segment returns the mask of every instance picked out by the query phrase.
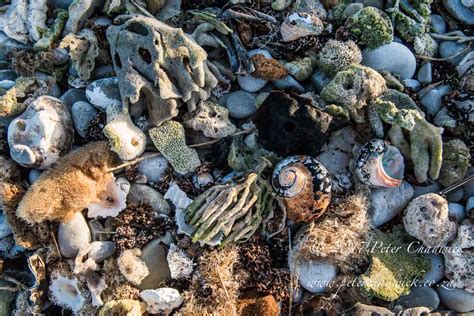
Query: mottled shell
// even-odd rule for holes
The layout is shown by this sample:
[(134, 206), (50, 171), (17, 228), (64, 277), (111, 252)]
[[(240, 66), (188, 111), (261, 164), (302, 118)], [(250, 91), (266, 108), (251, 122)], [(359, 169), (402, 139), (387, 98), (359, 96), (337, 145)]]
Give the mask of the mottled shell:
[(373, 139), (363, 146), (362, 146), (356, 159), (356, 166), (355, 171), (358, 178), (363, 184), (379, 187), (397, 187), (401, 185), (404, 174), (404, 158), (398, 149), (381, 139)]
[(309, 13), (303, 12), (295, 12), (287, 17), (282, 24), (280, 30), (282, 37), (283, 41), (287, 42), (299, 39), (299, 38), (311, 35), (317, 35), (321, 34), (324, 28), (323, 22), (321, 20), (317, 15)]
[(291, 156), (278, 163), (274, 170), (272, 177), (272, 185), (277, 195), (282, 198), (286, 207), (287, 215), (288, 219), (298, 222), (308, 222), (317, 218), (323, 214), (329, 204), (331, 196), (331, 179), (327, 170), (320, 162), (313, 158), (308, 156)]

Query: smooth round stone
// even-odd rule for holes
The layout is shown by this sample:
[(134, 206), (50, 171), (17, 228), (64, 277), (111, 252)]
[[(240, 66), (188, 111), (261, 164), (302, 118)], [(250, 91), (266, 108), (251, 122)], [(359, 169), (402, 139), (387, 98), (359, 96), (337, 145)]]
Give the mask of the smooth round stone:
[(434, 181), (429, 185), (427, 186), (419, 186), (413, 185), (414, 190), (414, 194), (413, 198), (429, 193), (436, 193), (440, 191), (441, 190), (441, 186), (438, 182)]
[(465, 208), (462, 204), (454, 203), (448, 203), (448, 212), (451, 216), (455, 217), (459, 224), (463, 219), (467, 218), (466, 217), (466, 212)]
[(7, 90), (11, 88), (15, 85), (15, 81), (9, 80), (0, 80), (0, 89)]
[(421, 282), (425, 285), (429, 286), (437, 283), (444, 278), (445, 269), (443, 256), (440, 254), (432, 253), (428, 253), (425, 255), (430, 262), (430, 269), (424, 274)]
[(229, 115), (233, 118), (240, 119), (246, 118), (252, 115), (256, 112), (257, 107), (256, 109), (255, 98), (249, 93), (241, 90), (237, 90), (239, 91), (232, 92), (227, 99), (226, 106), (229, 111)]
[(435, 32), (435, 33), (442, 34), (446, 33), (447, 29), (447, 25), (443, 17), (437, 14), (432, 14), (431, 17), (431, 25)]
[(414, 79), (407, 79), (402, 81), (403, 85), (406, 87), (416, 91), (419, 90), (419, 89), (421, 85), (419, 81)]
[(404, 307), (403, 308), (426, 307), (432, 310), (438, 308), (440, 301), (439, 297), (436, 291), (429, 287), (415, 287), (411, 289), (410, 294), (400, 297), (396, 303)]
[(80, 249), (91, 241), (91, 234), (85, 218), (80, 212), (76, 212), (70, 221), (60, 223), (59, 227), (58, 236), (58, 243), (60, 251), (63, 256), (67, 258), (74, 258), (77, 254)]
[(462, 0), (442, 0), (443, 4), (447, 11), (454, 17), (459, 21), (469, 25), (474, 25), (474, 11), (467, 7), (463, 4)]
[(316, 89), (316, 91), (320, 93), (325, 86), (332, 80), (332, 77), (326, 74), (321, 70), (317, 69), (312, 75), (310, 79)]
[(464, 190), (461, 186), (453, 191), (449, 192), (446, 196), (446, 200), (447, 198), (448, 202), (454, 202), (452, 203), (460, 202), (463, 198), (464, 194)]
[(118, 81), (117, 77), (112, 77), (96, 80), (89, 84), (86, 89), (86, 96), (90, 103), (100, 109), (105, 110), (109, 107), (119, 105), (121, 104), (121, 98), (119, 89), (118, 85)]
[(93, 74), (94, 77), (97, 78), (101, 78), (113, 76), (114, 72), (113, 66), (109, 65), (105, 65), (94, 69)]
[(139, 288), (141, 291), (149, 289), (154, 289), (159, 288), (160, 283), (171, 278), (171, 274), (168, 265), (166, 251), (164, 247), (160, 244), (160, 240), (153, 240), (146, 245), (142, 250), (141, 258), (146, 264), (150, 274), (143, 280), (139, 286)]
[(156, 212), (162, 214), (169, 215), (170, 211), (170, 207), (168, 203), (164, 198), (162, 194), (147, 185), (131, 183), (130, 191), (127, 197), (127, 201), (133, 203), (146, 203), (150, 205)]
[(431, 62), (428, 62), (423, 65), (420, 68), (418, 72), (417, 77), (418, 81), (423, 84), (428, 84), (432, 82), (432, 66)]
[(8, 236), (12, 233), (11, 229), (3, 213), (0, 213), (0, 239), (2, 239)]
[(371, 206), (369, 212), (374, 227), (378, 227), (386, 223), (395, 217), (399, 212), (403, 210), (413, 197), (414, 193), (413, 187), (407, 182), (403, 181), (399, 187), (391, 188), (381, 188), (372, 190), (371, 201)]
[(79, 101), (74, 103), (71, 110), (71, 114), (74, 124), (75, 128), (77, 132), (81, 137), (85, 137), (87, 132), (87, 128), (89, 127), (91, 121), (97, 116), (98, 112), (94, 106), (87, 102), (83, 101)]
[(416, 60), (414, 54), (407, 47), (400, 43), (392, 42), (392, 43), (384, 45), (372, 50), (365, 48), (362, 53), (363, 56), (362, 65), (370, 67), (376, 70), (386, 70), (394, 74), (398, 74), (402, 80), (412, 78), (416, 70)]
[(303, 261), (296, 264), (294, 273), (298, 278), (300, 285), (306, 290), (314, 294), (320, 293), (324, 293), (326, 290), (326, 285), (336, 277), (337, 273), (337, 268), (333, 265), (328, 263), (313, 261)]
[(461, 289), (453, 288), (448, 288), (444, 286), (439, 286), (437, 289), (440, 299), (441, 303), (450, 309), (456, 312), (469, 312), (474, 310), (474, 294)]
[(474, 196), (472, 196), (467, 200), (466, 205), (466, 211), (469, 211), (474, 210)]
[[(244, 76), (241, 75), (237, 76), (237, 81), (240, 87), (244, 90), (250, 92), (255, 92), (260, 90), (261, 89), (266, 85), (268, 81), (260, 78), (255, 77), (251, 75), (248, 75)], [(255, 49), (257, 50), (252, 50), (248, 52), (249, 57), (258, 54), (264, 55), (267, 59), (272, 57), (270, 53), (264, 50), (260, 49)]]
[(116, 251), (116, 245), (114, 242), (110, 241), (95, 241), (91, 243), (91, 247), (88, 253), (88, 258), (94, 259), (93, 260), (97, 263), (99, 263), (112, 256)]
[(139, 163), (138, 166), (139, 172), (145, 176), (146, 176), (148, 182), (153, 182), (157, 183), (163, 180), (164, 176), (165, 176), (167, 171), (170, 167), (168, 162), (166, 158), (162, 156), (158, 156), (153, 158), (147, 159)]
[(438, 113), (441, 108), (443, 104), (442, 101), (442, 97), (449, 93), (451, 91), (451, 87), (448, 85), (442, 85), (431, 89), (427, 92), (423, 94), (424, 90), (421, 90), (419, 94), (422, 96), (421, 103), (425, 106), (427, 110), (427, 114), (434, 116)]
[(32, 184), (38, 179), (42, 172), (41, 170), (37, 169), (31, 169), (28, 176), (29, 182), (31, 184)]
[(72, 88), (68, 90), (60, 97), (60, 99), (66, 106), (71, 113), (73, 103), (74, 104), (79, 101), (83, 101), (88, 102), (85, 92), (85, 89), (80, 89)]
[(35, 163), (36, 159), (34, 152), (27, 146), (21, 144), (17, 144), (10, 148), (10, 155), (12, 159), (21, 164), (28, 165)]
[(17, 75), (13, 70), (9, 69), (3, 69), (5, 70), (0, 70), (0, 80), (5, 80), (14, 81), (17, 79)]
[(304, 93), (305, 91), (304, 87), (299, 83), (296, 79), (289, 75), (288, 74), (285, 78), (278, 80), (273, 81), (273, 85), (274, 84), (276, 88), (283, 90), (289, 90), (301, 93)]
[[(463, 43), (458, 43), (455, 41), (443, 41), (439, 46), (439, 53), (442, 58), (447, 58), (447, 61), (455, 65), (456, 65), (470, 52), (467, 48), (469, 44)], [(463, 54), (459, 52), (464, 51)], [(449, 57), (454, 56), (456, 57), (451, 58)]]

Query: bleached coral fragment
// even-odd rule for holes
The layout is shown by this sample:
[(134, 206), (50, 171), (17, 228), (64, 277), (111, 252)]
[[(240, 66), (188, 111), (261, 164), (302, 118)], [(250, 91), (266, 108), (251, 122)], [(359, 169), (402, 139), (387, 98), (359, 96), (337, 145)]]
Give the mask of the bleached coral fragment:
[(194, 264), (192, 260), (184, 251), (180, 249), (173, 243), (172, 243), (169, 250), (167, 255), (167, 259), (171, 274), (172, 279), (179, 279), (184, 278), (188, 276), (193, 272), (193, 268)]
[(85, 299), (82, 295), (78, 287), (77, 280), (67, 278), (57, 273), (53, 274), (51, 279), (51, 283), (49, 287), (50, 295), (50, 299), (56, 304), (63, 307), (76, 313), (82, 308), (85, 302)]
[(145, 262), (140, 259), (141, 253), (140, 249), (134, 248), (135, 249), (124, 250), (121, 254), (117, 260), (118, 267), (123, 276), (131, 283), (135, 285), (139, 285), (149, 274), (149, 271)]

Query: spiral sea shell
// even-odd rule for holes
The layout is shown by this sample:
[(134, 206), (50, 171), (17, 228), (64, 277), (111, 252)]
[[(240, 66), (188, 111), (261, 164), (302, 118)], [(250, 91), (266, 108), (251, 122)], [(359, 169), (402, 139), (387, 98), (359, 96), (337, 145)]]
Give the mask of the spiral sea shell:
[(373, 139), (363, 146), (362, 146), (357, 157), (355, 172), (358, 178), (362, 183), (373, 186), (382, 187), (398, 187), (402, 182), (404, 171), (404, 158), (398, 149), (382, 139)]
[(329, 204), (331, 196), (331, 179), (327, 170), (320, 162), (313, 158), (308, 156), (290, 156), (278, 163), (273, 172), (272, 179), (272, 184), (274, 189), (278, 196), (282, 198), (286, 207), (287, 215), (288, 219), (298, 222), (308, 222), (317, 218), (323, 214)]

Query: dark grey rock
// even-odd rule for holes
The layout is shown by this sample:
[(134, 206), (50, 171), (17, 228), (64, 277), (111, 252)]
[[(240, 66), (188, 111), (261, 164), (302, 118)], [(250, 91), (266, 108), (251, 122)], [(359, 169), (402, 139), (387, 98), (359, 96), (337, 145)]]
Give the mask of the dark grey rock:
[(146, 203), (153, 207), (156, 212), (162, 214), (169, 215), (170, 211), (170, 207), (168, 203), (164, 198), (162, 194), (147, 185), (131, 183), (130, 191), (127, 197), (127, 201), (133, 203)]
[(75, 128), (77, 132), (81, 137), (85, 137), (87, 132), (87, 128), (89, 127), (91, 121), (97, 116), (98, 112), (94, 106), (87, 102), (83, 101), (79, 101), (74, 103), (71, 110), (71, 114), (74, 124)]
[(447, 11), (454, 17), (459, 21), (469, 25), (474, 25), (474, 11), (470, 8), (465, 6), (461, 0), (442, 0), (443, 4)]
[(437, 14), (432, 14), (431, 17), (431, 25), (435, 32), (439, 34), (443, 34), (446, 33), (447, 29), (447, 25), (443, 17)]
[(454, 203), (448, 203), (448, 209), (449, 215), (455, 217), (459, 224), (463, 219), (467, 218), (466, 217), (466, 212), (465, 208), (462, 204)]
[(426, 256), (430, 262), (430, 268), (423, 276), (421, 281), (424, 285), (431, 286), (437, 283), (444, 278), (445, 267), (444, 264), (444, 258), (441, 254), (429, 253)]
[(410, 294), (400, 297), (396, 303), (404, 307), (403, 308), (426, 307), (432, 310), (438, 308), (440, 302), (439, 297), (436, 291), (429, 287), (415, 287), (411, 289)]
[(88, 257), (92, 259), (96, 262), (99, 263), (110, 257), (115, 253), (116, 249), (116, 245), (114, 242), (110, 241), (95, 241), (91, 243), (91, 247), (88, 253)]
[(467, 292), (461, 289), (453, 288), (449, 288), (445, 286), (439, 286), (437, 289), (440, 299), (441, 303), (450, 309), (456, 312), (467, 312), (474, 311), (474, 293)]
[(87, 97), (86, 99), (85, 89), (80, 89), (72, 88), (68, 90), (60, 97), (60, 99), (66, 106), (71, 113), (72, 105), (75, 103), (79, 101), (84, 101), (88, 102)]
[(426, 113), (430, 115), (435, 116), (442, 107), (442, 97), (449, 93), (452, 89), (449, 85), (445, 84), (445, 85), (438, 86), (430, 89), (426, 92), (424, 91), (425, 89), (421, 90), (419, 93), (421, 97), (421, 102), (427, 109)]

